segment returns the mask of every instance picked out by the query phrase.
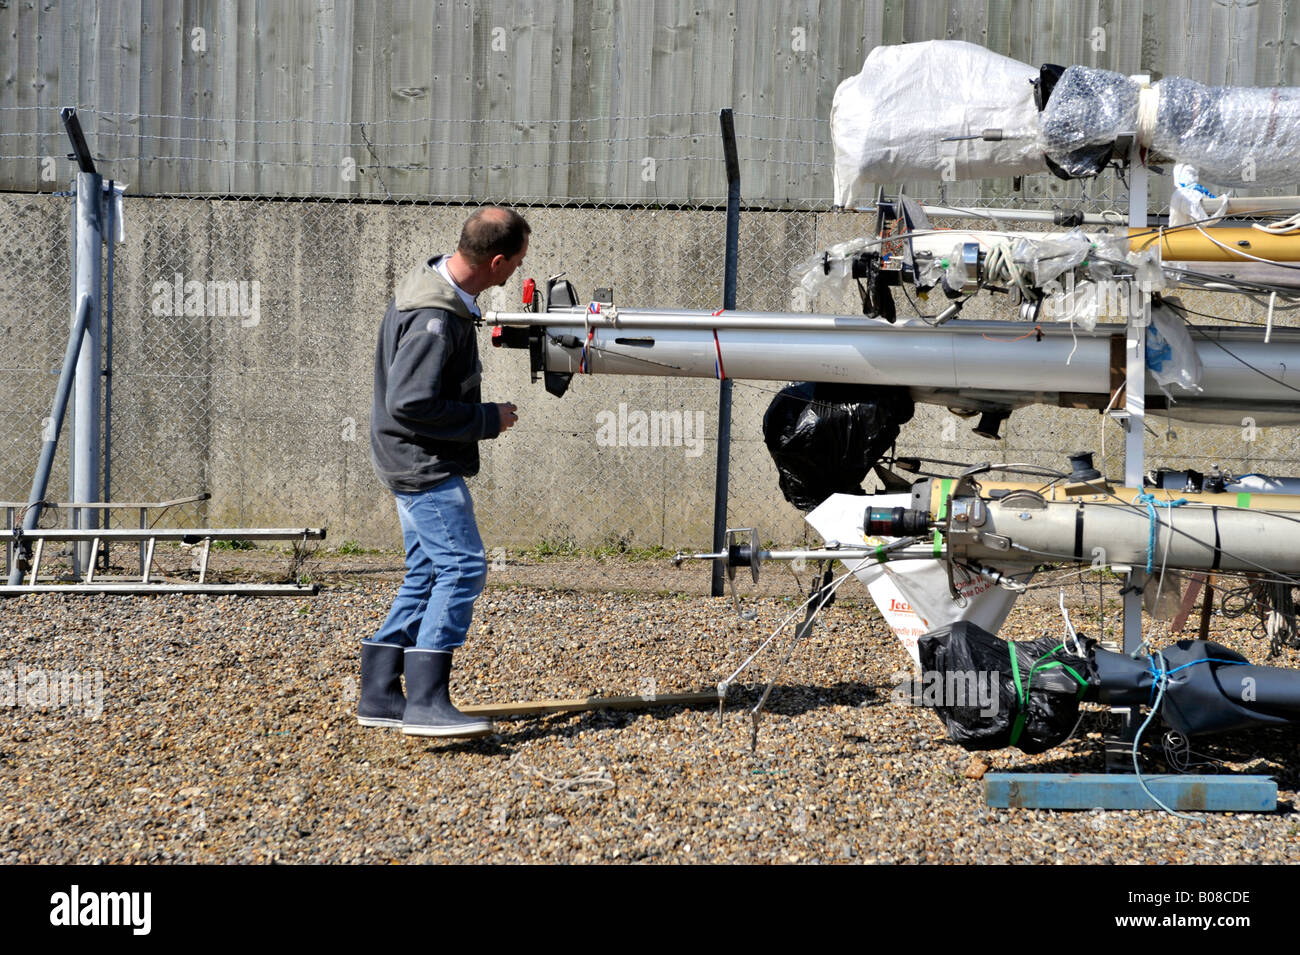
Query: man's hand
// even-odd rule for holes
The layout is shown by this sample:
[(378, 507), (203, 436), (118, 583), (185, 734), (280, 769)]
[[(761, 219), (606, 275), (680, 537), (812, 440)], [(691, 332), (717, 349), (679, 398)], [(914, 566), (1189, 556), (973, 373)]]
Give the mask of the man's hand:
[(500, 420), (500, 431), (504, 432), (514, 425), (518, 419), (516, 406), (512, 403), (497, 403)]

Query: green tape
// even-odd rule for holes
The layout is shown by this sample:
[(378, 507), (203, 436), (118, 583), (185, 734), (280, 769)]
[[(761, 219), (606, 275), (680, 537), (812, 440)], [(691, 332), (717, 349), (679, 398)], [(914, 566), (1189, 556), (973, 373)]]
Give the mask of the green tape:
[(875, 556), (878, 563), (883, 563), (888, 561), (888, 556), (884, 548), (884, 545), (877, 545), (875, 549)]
[(1031, 668), (1023, 682), (1021, 678), (1015, 644), (1008, 641), (1008, 647), (1012, 672), (1016, 693), (1018, 710), (1008, 745), (1016, 746), (1027, 721), (1029, 695), (1034, 675), (1039, 672), (1059, 667), (1068, 672), (1081, 686), (1077, 697), (1081, 699), (1088, 687), (1087, 681), (1077, 672), (1063, 661), (1052, 659), (1054, 655), (1065, 648), (1064, 642), (1039, 658)]
[[(1016, 693), (1017, 713), (1009, 740), (1009, 745), (1013, 746), (1017, 744), (1026, 722), (1027, 714), (1024, 702), (1026, 695), (1021, 680), (1015, 643), (1008, 642), (1008, 647), (1013, 677)], [(1032, 680), (1032, 670), (1029, 676)]]
[(1237, 507), (1244, 508), (1250, 508), (1252, 495), (1249, 493), (1239, 493), (1236, 495), (1237, 501)]
[[(953, 479), (942, 479), (940, 490), (940, 506), (937, 521), (941, 523), (947, 516), (947, 509), (953, 483)], [(933, 554), (936, 558), (940, 556), (942, 551), (942, 535), (937, 529), (934, 534)]]

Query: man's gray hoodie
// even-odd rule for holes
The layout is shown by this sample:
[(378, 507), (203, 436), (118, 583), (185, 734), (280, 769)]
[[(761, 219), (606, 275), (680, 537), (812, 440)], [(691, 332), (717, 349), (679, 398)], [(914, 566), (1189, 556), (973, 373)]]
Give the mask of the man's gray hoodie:
[(480, 371), (475, 320), (457, 292), (436, 269), (437, 256), (414, 268), (400, 281), (382, 323), (376, 354), (373, 403), (370, 423), (372, 463), (380, 480), (393, 491), (410, 493), (425, 490), (452, 476), (471, 476), (479, 472), (478, 440), (496, 438), (501, 431), (498, 406), (480, 402)]

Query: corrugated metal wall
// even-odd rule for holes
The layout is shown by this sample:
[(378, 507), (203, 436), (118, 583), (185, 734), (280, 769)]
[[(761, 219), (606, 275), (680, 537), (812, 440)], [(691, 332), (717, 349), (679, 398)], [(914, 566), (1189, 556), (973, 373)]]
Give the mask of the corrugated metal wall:
[[(781, 205), (825, 200), (831, 195), (827, 119), (837, 83), (858, 71), (867, 51), (877, 44), (944, 38), (968, 40), (1031, 63), (1085, 63), (1129, 73), (1176, 74), (1211, 83), (1300, 86), (1300, 11), (1291, 0), (873, 0), (761, 0), (702, 3), (685, 0), (395, 0), (125, 0), (95, 3), (69, 1), (0, 4), (0, 33), (6, 38), (0, 101), (0, 191), (50, 191), (72, 174), (55, 108), (73, 103), (83, 108), (89, 142), (111, 176), (130, 183), (134, 194), (318, 195), (696, 202), (721, 195), (716, 111), (731, 105), (740, 115), (745, 196)], [(985, 183), (984, 194), (1005, 192), (1010, 183)], [(646, 177), (645, 159), (655, 159), (655, 175)]]

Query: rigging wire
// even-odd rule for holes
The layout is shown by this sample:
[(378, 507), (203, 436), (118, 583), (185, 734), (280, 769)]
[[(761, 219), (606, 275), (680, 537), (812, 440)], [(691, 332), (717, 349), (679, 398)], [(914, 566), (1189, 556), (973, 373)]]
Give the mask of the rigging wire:
[(1266, 372), (1242, 358), (1230, 349), (1214, 338), (1205, 333), (1197, 326), (1185, 321), (1185, 326), (1202, 340), (1215, 346), (1239, 363), (1258, 375), (1293, 392), (1300, 393), (1300, 388), (1293, 386)]
[[(724, 697), (727, 688), (773, 640), (797, 614), (820, 596), (824, 597), (817, 609), (821, 609), (835, 590), (857, 570), (869, 562), (879, 561), (875, 555), (868, 555), (861, 558), (843, 574), (832, 581), (828, 592), (824, 594), (821, 588), (814, 590), (809, 597), (796, 607), (783, 619), (766, 639), (733, 673), (718, 684), (719, 698)], [(897, 546), (906, 546), (901, 542), (916, 543), (921, 538), (901, 538)]]
[[(1181, 774), (1189, 773), (1196, 769), (1223, 766), (1223, 761), (1192, 750), (1190, 739), (1178, 731), (1168, 730), (1162, 738), (1162, 748), (1166, 763), (1175, 771)], [(1200, 757), (1194, 761), (1190, 757)]]

